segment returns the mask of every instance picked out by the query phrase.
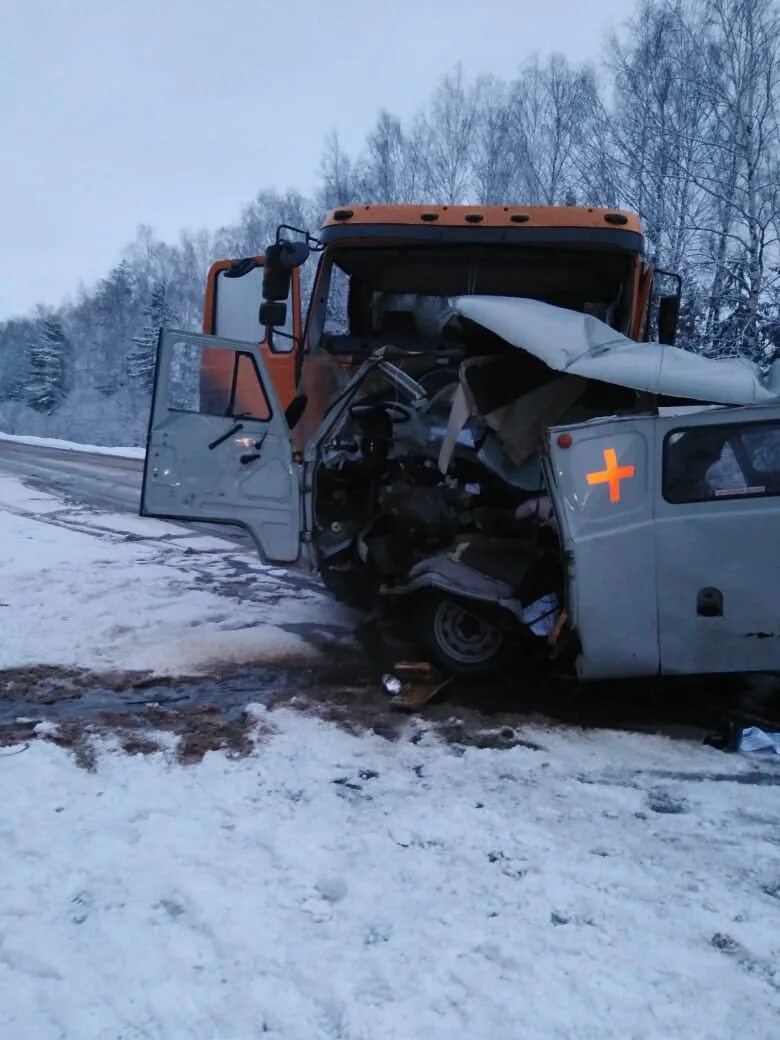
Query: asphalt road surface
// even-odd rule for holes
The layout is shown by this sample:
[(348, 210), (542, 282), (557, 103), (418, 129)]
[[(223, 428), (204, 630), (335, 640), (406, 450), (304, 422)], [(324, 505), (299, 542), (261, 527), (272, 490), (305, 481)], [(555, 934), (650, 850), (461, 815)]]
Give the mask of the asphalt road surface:
[[(22, 479), (27, 484), (62, 497), (71, 502), (134, 515), (139, 513), (144, 460), (82, 451), (65, 450), (51, 447), (0, 440), (0, 472)], [(252, 547), (251, 539), (241, 528), (212, 524), (200, 524), (192, 526), (247, 547)]]

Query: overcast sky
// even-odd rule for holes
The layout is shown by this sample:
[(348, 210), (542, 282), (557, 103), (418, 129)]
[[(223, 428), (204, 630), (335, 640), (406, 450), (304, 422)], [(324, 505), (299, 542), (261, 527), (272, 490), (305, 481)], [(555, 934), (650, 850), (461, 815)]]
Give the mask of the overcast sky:
[(461, 60), (467, 73), (512, 77), (520, 61), (533, 52), (561, 51), (574, 60), (597, 59), (609, 29), (624, 20), (632, 5), (621, 0), (251, 0), (0, 0), (0, 184), (2, 204), (0, 319), (22, 313), (38, 301), (53, 304), (104, 274), (143, 221), (162, 237), (174, 239), (180, 229), (231, 223), (260, 187), (312, 189), (325, 137), (335, 127), (348, 150), (360, 145), (380, 106), (406, 117), (415, 111), (441, 75)]

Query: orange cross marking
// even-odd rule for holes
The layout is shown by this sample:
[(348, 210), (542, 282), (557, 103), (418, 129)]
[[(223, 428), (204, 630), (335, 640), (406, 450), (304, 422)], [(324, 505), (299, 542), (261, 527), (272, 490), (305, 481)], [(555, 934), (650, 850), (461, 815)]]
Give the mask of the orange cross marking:
[(613, 503), (619, 502), (621, 497), (621, 489), (620, 484), (621, 480), (633, 477), (636, 473), (633, 465), (618, 467), (617, 452), (613, 449), (605, 449), (603, 453), (605, 462), (605, 470), (588, 473), (586, 477), (589, 485), (595, 485), (605, 483), (609, 484), (609, 500)]

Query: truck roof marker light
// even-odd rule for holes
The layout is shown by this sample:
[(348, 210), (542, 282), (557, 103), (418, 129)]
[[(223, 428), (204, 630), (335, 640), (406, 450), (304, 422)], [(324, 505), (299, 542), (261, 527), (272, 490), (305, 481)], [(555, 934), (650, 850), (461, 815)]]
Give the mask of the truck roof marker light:
[(570, 448), (573, 443), (573, 438), (571, 434), (567, 433), (558, 434), (557, 441), (558, 448), (565, 450)]
[(624, 225), (628, 223), (628, 219), (624, 214), (616, 213), (608, 213), (604, 215), (604, 220), (609, 223), (615, 225)]
[(604, 483), (609, 485), (609, 499), (611, 503), (618, 503), (621, 499), (621, 480), (634, 477), (636, 468), (632, 465), (619, 467), (615, 449), (610, 448), (603, 451), (605, 466), (605, 470), (586, 473), (587, 484), (592, 486)]
[(510, 220), (515, 223), (527, 223), (530, 219), (529, 215), (525, 214), (511, 214)]
[(466, 222), (473, 223), (478, 223), (482, 222), (484, 218), (482, 214), (476, 213), (470, 213), (466, 214), (464, 218)]
[(342, 221), (351, 219), (354, 215), (353, 210), (349, 209), (338, 209), (334, 211), (333, 216), (335, 220)]
[(425, 222), (433, 222), (439, 219), (439, 214), (434, 212), (425, 212), (420, 214), (420, 219)]

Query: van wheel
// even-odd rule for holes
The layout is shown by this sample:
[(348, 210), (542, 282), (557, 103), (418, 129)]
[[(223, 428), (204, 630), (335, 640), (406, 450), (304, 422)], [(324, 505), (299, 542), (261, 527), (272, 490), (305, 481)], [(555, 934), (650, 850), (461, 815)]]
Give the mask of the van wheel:
[(503, 631), (468, 610), (451, 598), (434, 596), (424, 599), (420, 611), (421, 635), (434, 663), (447, 674), (486, 674), (496, 670), (505, 657), (507, 640)]

